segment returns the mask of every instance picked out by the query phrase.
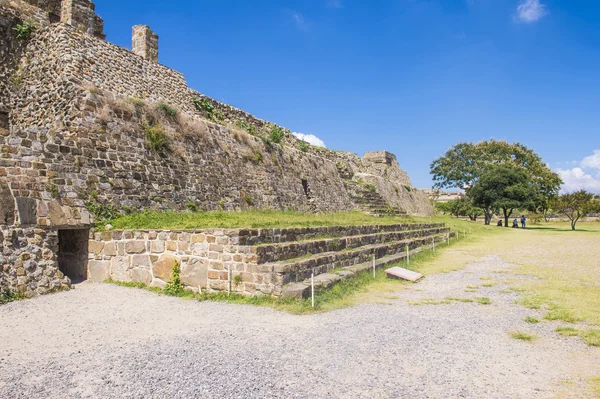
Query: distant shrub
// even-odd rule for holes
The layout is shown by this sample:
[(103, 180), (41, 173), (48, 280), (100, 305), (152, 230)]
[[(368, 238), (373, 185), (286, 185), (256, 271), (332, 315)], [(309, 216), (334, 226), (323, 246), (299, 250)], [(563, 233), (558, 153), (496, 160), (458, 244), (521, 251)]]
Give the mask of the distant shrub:
[(159, 154), (164, 156), (171, 151), (170, 141), (162, 126), (158, 125), (150, 126), (147, 125), (144, 127), (146, 135), (146, 142), (147, 146)]
[(252, 197), (250, 195), (246, 194), (244, 194), (243, 198), (246, 203), (250, 206), (254, 205), (254, 201)]
[(270, 138), (272, 142), (279, 144), (282, 140), (284, 137), (284, 132), (282, 128), (275, 126), (274, 125), (270, 132), (269, 137)]
[(260, 152), (256, 152), (254, 155), (254, 160), (256, 164), (262, 163), (263, 159), (263, 154)]
[(300, 151), (304, 152), (308, 152), (310, 146), (306, 141), (302, 140), (299, 143), (299, 147)]
[(28, 41), (31, 37), (32, 33), (34, 32), (35, 28), (34, 24), (31, 22), (27, 21), (22, 24), (17, 24), (13, 29), (16, 33), (17, 40), (18, 39), (24, 41)]
[(404, 185), (404, 188), (409, 192), (413, 191), (412, 190), (412, 187), (408, 185)]
[(372, 192), (376, 192), (376, 187), (372, 184), (366, 184), (365, 187), (368, 191)]
[(171, 117), (175, 117), (177, 114), (177, 109), (163, 102), (159, 102), (156, 106), (158, 110), (162, 112), (167, 116)]

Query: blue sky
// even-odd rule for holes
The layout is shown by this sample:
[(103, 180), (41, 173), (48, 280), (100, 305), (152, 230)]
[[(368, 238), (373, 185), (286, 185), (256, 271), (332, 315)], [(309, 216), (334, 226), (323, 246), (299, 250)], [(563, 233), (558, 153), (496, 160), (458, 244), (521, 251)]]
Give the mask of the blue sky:
[(537, 151), (566, 181), (565, 189), (586, 188), (600, 192), (600, 2), (589, 0), (277, 0), (159, 1), (155, 0), (96, 0), (97, 13), (104, 18), (108, 41), (130, 48), (132, 24), (147, 24), (160, 35), (160, 62), (184, 73), (191, 88), (300, 133), (316, 135), (330, 148), (357, 152), (386, 149), (394, 153), (416, 187), (430, 188), (429, 164), (457, 142), (495, 138), (522, 142)]

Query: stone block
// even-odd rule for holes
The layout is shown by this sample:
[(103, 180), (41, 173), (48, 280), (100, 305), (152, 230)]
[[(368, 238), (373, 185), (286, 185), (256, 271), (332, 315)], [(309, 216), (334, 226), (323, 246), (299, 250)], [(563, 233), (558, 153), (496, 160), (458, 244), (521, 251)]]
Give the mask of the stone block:
[(130, 254), (140, 254), (145, 252), (146, 250), (146, 242), (141, 240), (136, 240), (132, 241), (127, 241), (126, 246), (126, 252)]
[(90, 260), (88, 263), (88, 280), (99, 282), (104, 281), (110, 278), (110, 272), (111, 266), (109, 261), (104, 261)]
[(134, 267), (138, 267), (150, 269), (151, 265), (150, 255), (133, 255), (131, 258), (131, 266)]
[(67, 216), (66, 215), (58, 201), (55, 200), (48, 203), (48, 218), (53, 225), (58, 226), (64, 226), (68, 224)]
[(105, 246), (105, 243), (100, 241), (92, 241), (91, 239), (88, 243), (88, 251), (96, 255), (100, 254), (103, 250)]
[(168, 282), (172, 282), (172, 277), (173, 269), (179, 262), (178, 258), (172, 255), (168, 254), (163, 254), (157, 261), (153, 263), (152, 268), (153, 273), (154, 277), (162, 280)]
[(116, 242), (109, 242), (105, 244), (104, 249), (103, 251), (105, 255), (110, 256), (116, 256), (117, 254)]
[(191, 243), (200, 243), (205, 242), (206, 238), (205, 234), (193, 234), (191, 238)]
[(130, 274), (131, 281), (141, 283), (148, 285), (150, 285), (151, 284), (153, 280), (152, 275), (149, 270), (144, 269), (135, 267), (129, 271), (129, 276)]
[(12, 194), (8, 185), (4, 182), (0, 182), (0, 225), (13, 225), (15, 218), (15, 207), (14, 198)]
[(197, 258), (190, 258), (187, 263), (184, 264), (181, 271), (181, 280), (184, 285), (192, 287), (196, 287), (207, 288), (207, 282), (208, 266), (204, 260)]
[(29, 225), (37, 223), (37, 202), (34, 198), (24, 197), (16, 197), (16, 203), (19, 219), (20, 225)]
[(168, 284), (164, 281), (163, 280), (154, 278), (151, 283), (150, 286), (153, 287), (157, 287), (163, 289), (165, 289), (167, 285)]
[(130, 281), (130, 277), (128, 272), (130, 268), (130, 260), (128, 256), (118, 256), (111, 259), (111, 276), (114, 280), (123, 281)]
[(154, 253), (161, 253), (165, 251), (165, 242), (160, 240), (156, 240), (151, 242), (151, 252)]

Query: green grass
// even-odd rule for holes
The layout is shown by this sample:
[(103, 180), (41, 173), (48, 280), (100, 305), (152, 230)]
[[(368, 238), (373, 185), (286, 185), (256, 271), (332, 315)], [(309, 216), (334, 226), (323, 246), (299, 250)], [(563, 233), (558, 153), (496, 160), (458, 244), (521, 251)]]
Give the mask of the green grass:
[(432, 298), (422, 298), (422, 299), (415, 301), (408, 301), (409, 304), (414, 306), (429, 305), (434, 305), (447, 304), (451, 303), (451, 301), (447, 299), (439, 300)]
[(478, 303), (484, 305), (488, 305), (492, 303), (491, 299), (487, 297), (476, 297), (475, 300)]
[(473, 299), (468, 298), (450, 297), (446, 297), (446, 300), (451, 301), (467, 303), (471, 303), (474, 302)]
[[(400, 289), (408, 284), (406, 282), (387, 279), (384, 269), (379, 269), (374, 279), (371, 271), (360, 272), (348, 279), (343, 280), (329, 289), (315, 295), (315, 308), (312, 308), (311, 299), (298, 300), (278, 298), (270, 296), (258, 296), (250, 297), (235, 293), (229, 295), (225, 292), (217, 293), (196, 293), (191, 291), (181, 290), (170, 295), (189, 300), (222, 302), (258, 306), (265, 306), (297, 315), (325, 312), (353, 305), (352, 296), (365, 291), (371, 286), (381, 284), (385, 286), (386, 290), (390, 288)], [(124, 287), (143, 289), (162, 295), (168, 295), (167, 291), (156, 287), (149, 287), (142, 283), (123, 282), (108, 280), (104, 282)]]
[(516, 339), (530, 342), (536, 339), (536, 337), (535, 335), (520, 331), (516, 331), (511, 333), (512, 338)]
[(266, 228), (299, 227), (333, 226), (340, 225), (377, 225), (398, 224), (416, 222), (410, 217), (376, 217), (358, 212), (344, 212), (321, 214), (313, 214), (290, 211), (254, 210), (241, 212), (235, 212), (217, 211), (192, 213), (188, 212), (145, 212), (121, 216), (109, 221), (114, 229), (187, 229), (216, 228)]
[(529, 323), (536, 324), (540, 322), (539, 320), (533, 317), (529, 316), (528, 316), (524, 318), (524, 321)]
[(579, 329), (571, 327), (558, 327), (554, 330), (557, 332), (561, 335), (564, 336), (579, 336), (580, 332)]
[(21, 293), (7, 289), (5, 290), (0, 291), (0, 305), (6, 304), (7, 303), (25, 299), (25, 296)]
[(596, 329), (579, 329), (572, 327), (562, 326), (555, 329), (556, 332), (563, 336), (577, 336), (581, 337), (586, 344), (590, 346), (600, 346), (600, 330)]

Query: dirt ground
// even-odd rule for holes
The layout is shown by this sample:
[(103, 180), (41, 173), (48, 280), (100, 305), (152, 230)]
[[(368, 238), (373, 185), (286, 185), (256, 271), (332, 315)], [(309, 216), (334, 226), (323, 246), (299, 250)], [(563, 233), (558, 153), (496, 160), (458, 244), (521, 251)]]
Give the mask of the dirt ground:
[[(594, 273), (599, 266), (557, 248), (556, 233), (539, 231), (507, 237), (501, 243), (475, 242), (450, 248), (435, 261), (460, 270), (429, 275), (419, 283), (392, 293), (378, 293), (376, 301), (327, 313), (297, 316), (261, 307), (190, 301), (157, 295), (151, 292), (105, 284), (83, 283), (71, 291), (0, 306), (0, 398), (183, 398), (196, 397), (219, 398), (273, 397), (290, 398), (593, 398), (591, 379), (600, 375), (600, 347), (587, 346), (579, 337), (564, 337), (555, 332), (556, 326), (571, 325), (562, 320), (544, 320), (551, 300), (583, 318), (576, 326), (592, 324), (596, 313), (587, 307), (594, 299), (579, 307), (554, 296), (564, 281), (551, 281), (567, 259), (577, 263), (575, 279)], [(589, 247), (600, 235), (580, 235), (566, 238), (580, 241), (593, 256), (598, 249)], [(541, 305), (537, 310), (516, 303), (534, 292)], [(512, 248), (510, 259), (517, 252), (521, 264), (507, 262), (506, 248)], [(515, 331), (533, 335), (533, 341), (514, 339)], [(535, 291), (517, 292), (510, 287), (525, 287)], [(535, 275), (522, 274), (538, 264)], [(542, 321), (534, 324), (524, 321), (527, 316)], [(470, 261), (464, 268), (457, 259)]]

